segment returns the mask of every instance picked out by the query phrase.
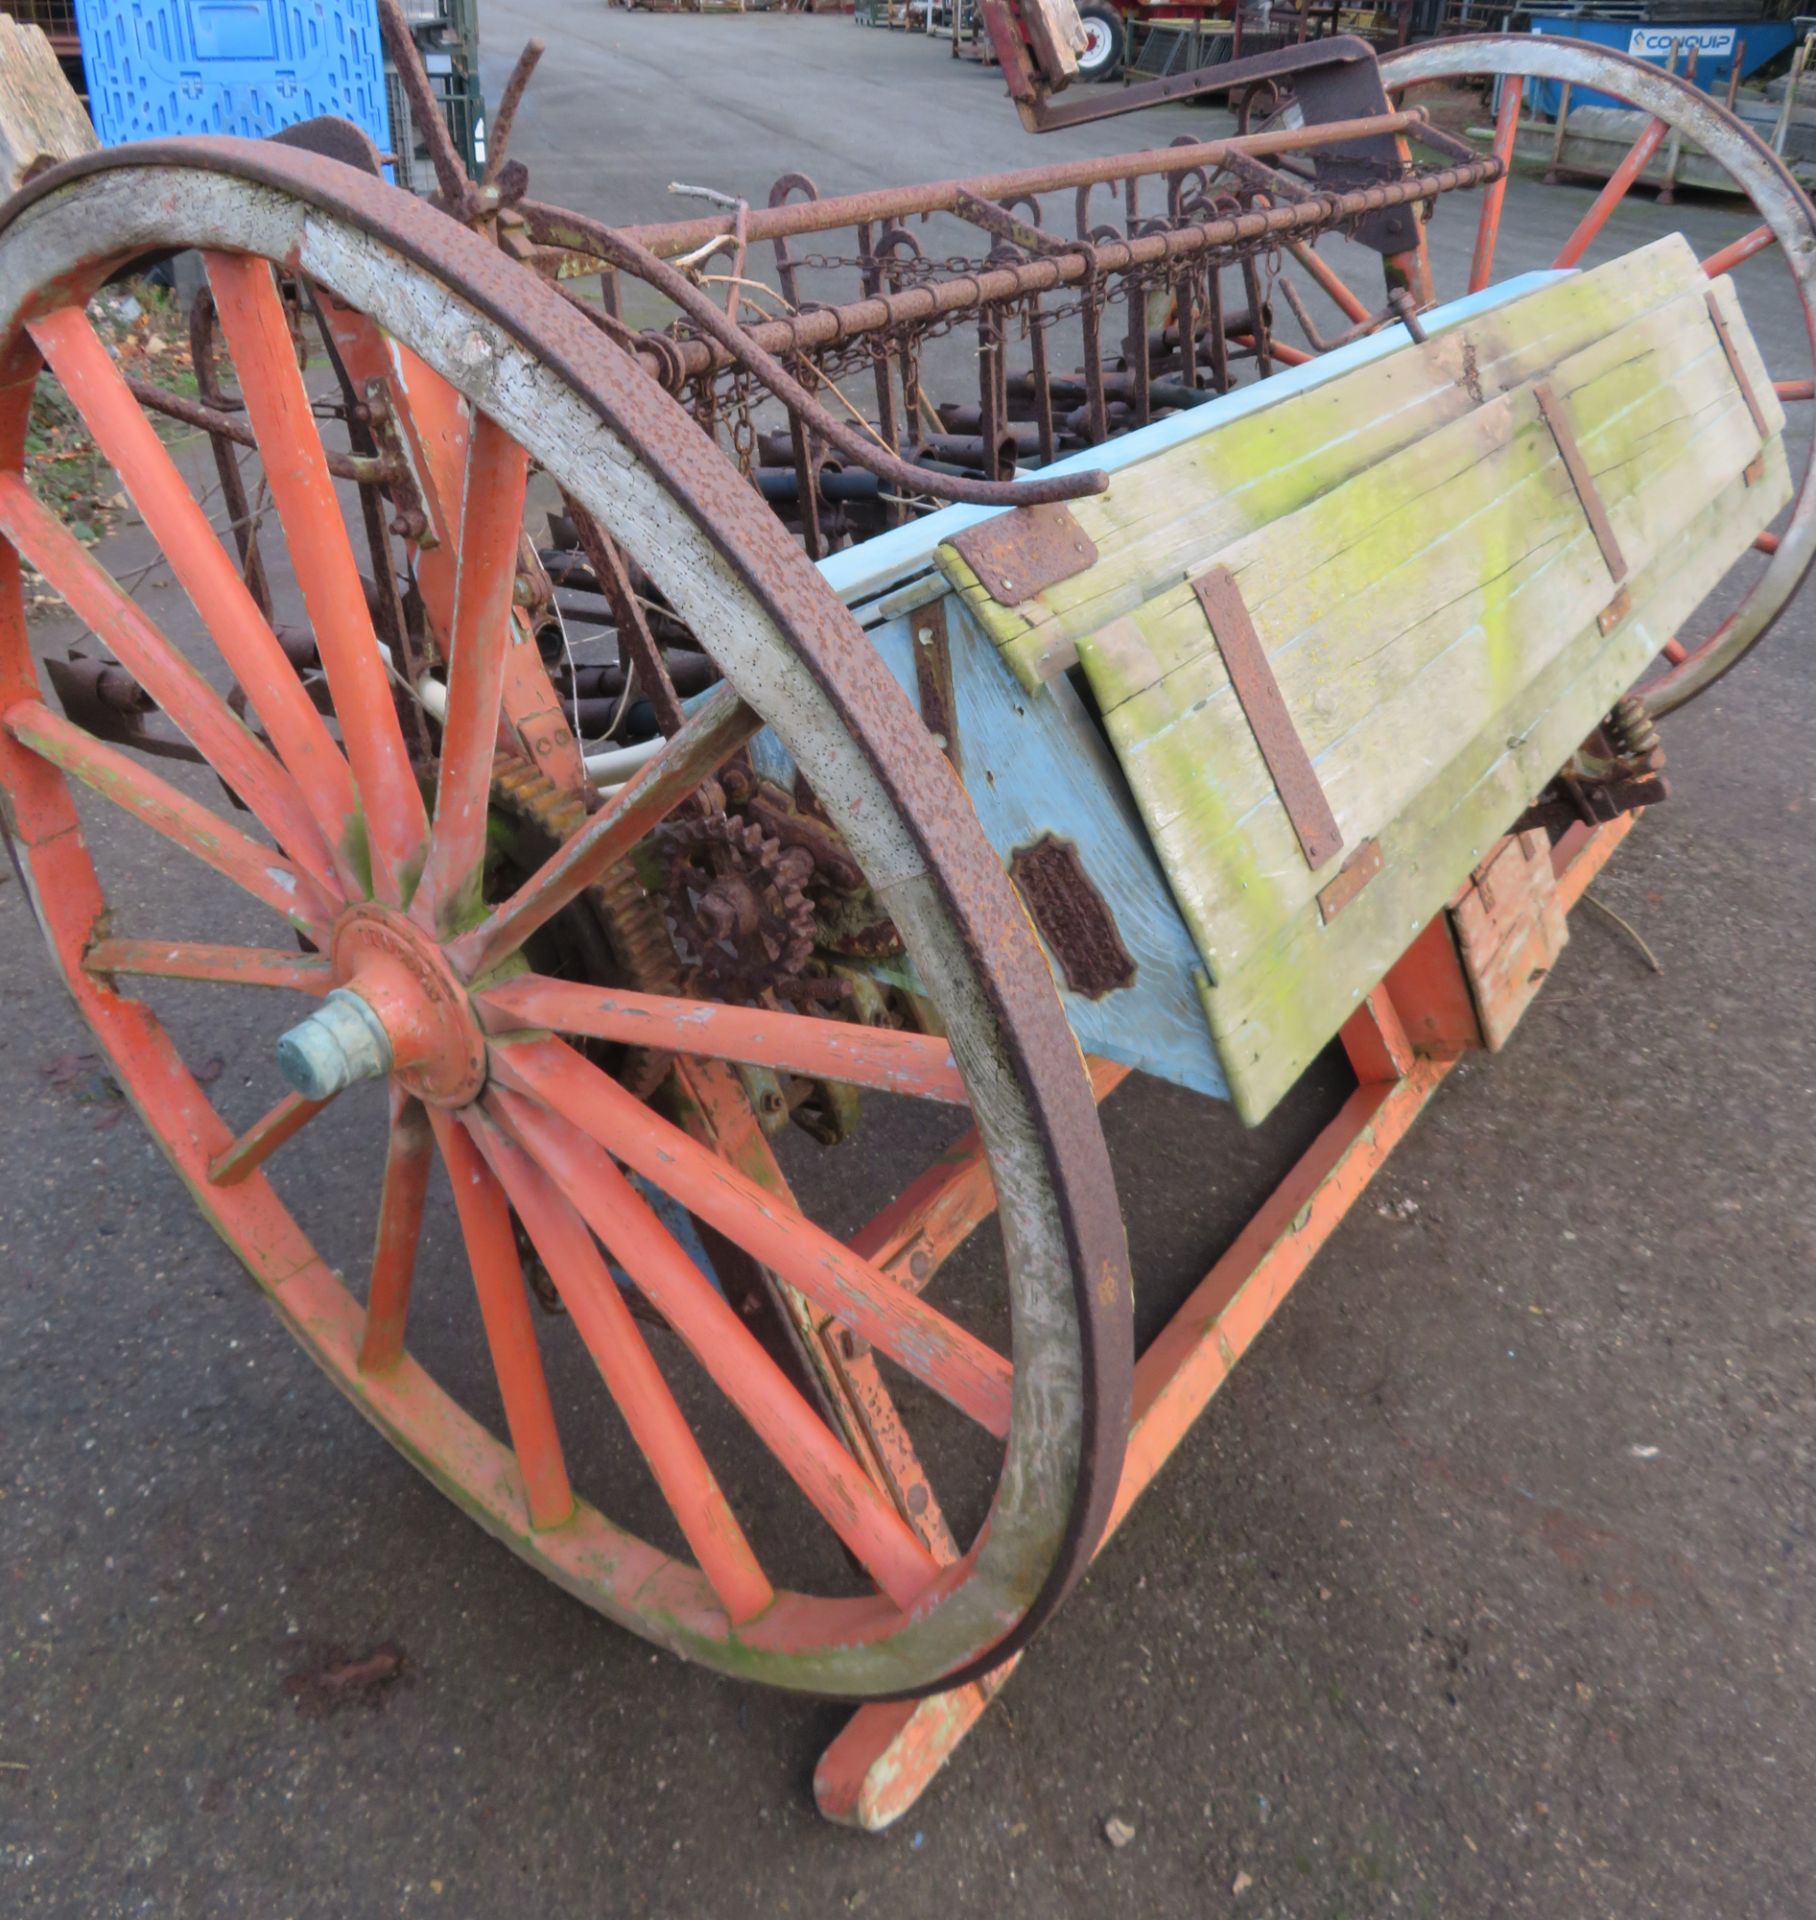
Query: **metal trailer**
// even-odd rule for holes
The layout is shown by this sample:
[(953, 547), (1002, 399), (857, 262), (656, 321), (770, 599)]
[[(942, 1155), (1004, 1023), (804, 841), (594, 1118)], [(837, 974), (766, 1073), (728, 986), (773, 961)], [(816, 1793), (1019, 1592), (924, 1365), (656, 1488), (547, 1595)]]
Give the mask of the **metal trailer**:
[[(176, 139), (79, 156), (29, 181), (0, 211), (0, 769), (7, 833), (61, 976), (158, 1144), (301, 1345), (408, 1459), (521, 1557), (612, 1620), (729, 1674), (860, 1703), (815, 1781), (828, 1815), (878, 1828), (914, 1801), (1458, 1061), (1502, 1044), (1566, 938), (1568, 908), (1665, 780), (1657, 721), (1734, 665), (1787, 601), (1812, 551), (1808, 454), (1788, 455), (1782, 409), (1812, 389), (1763, 365), (1729, 269), (1772, 249), (1807, 320), (1816, 220), (1772, 153), (1697, 89), (1591, 46), (1522, 35), (1375, 54), (1342, 39), (1215, 75), (1244, 98), (1241, 135), (994, 177), (827, 198), (807, 179), (661, 227), (618, 227), (537, 201), (506, 147), (536, 48), (505, 90), (482, 183), (438, 137), (435, 205), (384, 184), (369, 142), (331, 122), (269, 142)], [(1098, 1107), (1132, 1072), (1155, 1076), (1222, 1102), (1256, 1124), (1334, 1042), (1353, 1090), (1139, 1358), (1128, 1251)], [(1700, 263), (1680, 237), (1584, 265), (1644, 156), (1620, 170), (1541, 271), (1496, 278), (1496, 241), (1524, 80), (1610, 91), (1726, 166), (1758, 211), (1753, 232)], [(50, 374), (80, 413), (192, 608), (141, 606), (33, 491), (24, 449), (34, 390)], [(197, 396), (136, 378), (95, 331), (109, 278), (176, 248), (200, 249), (208, 282), (191, 315)], [(1010, 90), (1031, 125), (1078, 116), (1057, 91), (1076, 24), (1052, 0), (986, 1)], [(268, 1003), (270, 1052), (217, 1079), (187, 1065), (223, 995)], [(25, 567), (106, 649), (40, 676), (23, 597)], [(1472, 75), (1503, 81), (1491, 144), (1443, 133), (1412, 90)], [(218, 918), (182, 927), (143, 907), (162, 857), (220, 877)], [(913, 1152), (874, 1219), (839, 1218), (838, 1165)], [(1435, 287), (1429, 235), (1473, 235), (1464, 281)], [(928, 368), (963, 351), (977, 394), (935, 406)], [(209, 437), (208, 485), (160, 437), (168, 419)], [(405, 23), (386, 5), (398, 68), (426, 96)]]

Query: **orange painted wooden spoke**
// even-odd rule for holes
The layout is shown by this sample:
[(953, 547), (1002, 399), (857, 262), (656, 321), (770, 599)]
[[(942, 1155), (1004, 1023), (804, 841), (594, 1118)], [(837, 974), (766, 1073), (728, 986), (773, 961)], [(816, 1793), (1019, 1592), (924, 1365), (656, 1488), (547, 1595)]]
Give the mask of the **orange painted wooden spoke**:
[[(849, 1248), (915, 1292), (923, 1291), (942, 1262), (997, 1208), (997, 1196), (980, 1135), (972, 1128), (959, 1137), (890, 1203), (847, 1240)], [(1100, 1104), (1131, 1075), (1129, 1066), (1089, 1055), (1087, 1061), (1094, 1101)]]
[(422, 1103), (394, 1084), (391, 1090), (391, 1109), (374, 1253), (358, 1365), (364, 1372), (382, 1372), (402, 1361), (408, 1311), (433, 1155), (433, 1133)]
[(677, 1053), (762, 1065), (783, 1071), (954, 1104), (969, 1102), (947, 1041), (926, 1035), (862, 1026), (782, 1012), (590, 986), (533, 975), (520, 975), (499, 983), (478, 996), (484, 1024), (495, 1034), (526, 1028), (542, 1028)]
[(0, 473), (0, 529), (113, 653), (300, 868), (312, 875), (330, 898), (341, 894), (328, 847), (295, 782), (201, 675), (85, 548), (35, 499), (17, 474)]
[(332, 1098), (312, 1101), (293, 1091), (209, 1163), (208, 1178), (215, 1187), (233, 1187), (246, 1179), (329, 1105)]
[(448, 675), (448, 697), (431, 845), (413, 913), (423, 924), (451, 929), (476, 918), (480, 909), (488, 807), (508, 649), (527, 642), (514, 630), (512, 612), (529, 458), (505, 430), (482, 414), (476, 421), (469, 443), (462, 502)]
[(277, 950), (181, 941), (104, 938), (91, 945), (83, 956), (84, 969), (97, 976), (152, 977), (287, 989), (321, 997), (334, 985), (331, 964), (320, 956)]
[(436, 1107), (428, 1112), (436, 1140), (449, 1172), (489, 1346), (532, 1526), (541, 1529), (561, 1524), (573, 1513), (574, 1501), (561, 1450), (505, 1194), (469, 1136), (451, 1115)]
[(1578, 264), (1655, 153), (1669, 129), (1664, 119), (1653, 117), (1617, 166), (1553, 263), (1555, 268), (1573, 267)]
[(632, 850), (642, 838), (762, 727), (762, 719), (728, 686), (720, 686), (705, 698), (683, 727), (583, 828), (480, 924), (448, 945), (451, 962), (468, 978), (479, 977), (513, 953), (541, 926)]
[(1781, 402), (1798, 401), (1809, 401), (1816, 398), (1816, 380), (1808, 379), (1784, 380), (1774, 382), (1774, 393)]
[(67, 307), (30, 325), (31, 334), (107, 457), (185, 589), (301, 791), (329, 846), (341, 855), (343, 880), (352, 873), (344, 854), (357, 800), (346, 761), (228, 553), (83, 310)]
[(414, 777), (358, 568), (269, 264), (248, 256), (209, 253), (205, 257), (217, 312), (233, 361), (331, 692), (366, 819), (376, 878), (385, 898), (400, 901), (427, 834), (426, 811)]
[(1710, 278), (1715, 278), (1730, 272), (1733, 268), (1776, 244), (1777, 237), (1769, 226), (1763, 224), (1750, 230), (1735, 241), (1706, 258), (1702, 263), (1704, 274)]
[(1007, 1434), (1012, 1371), (1008, 1361), (892, 1280), (650, 1109), (562, 1041), (529, 1040), (492, 1046), (493, 1079), (540, 1101), (720, 1232), (824, 1311), (865, 1339), (999, 1438)]
[(506, 1091), (494, 1091), (487, 1104), (519, 1144), (554, 1178), (648, 1300), (660, 1310), (696, 1358), (823, 1517), (891, 1599), (905, 1608), (913, 1604), (939, 1572), (935, 1559), (798, 1393), (733, 1310), (695, 1265), (607, 1153), (567, 1123)]
[(1524, 77), (1516, 75), (1504, 78), (1491, 153), (1502, 162), (1503, 173), (1484, 190), (1467, 290), (1471, 294), (1485, 288), (1491, 279), (1502, 213), (1513, 157), (1523, 93)]
[(90, 734), (37, 701), (23, 701), (6, 712), (5, 728), (22, 744), (53, 763), (304, 930), (323, 938), (333, 914), (319, 894), (290, 863), (147, 769), (140, 759), (95, 740)]
[(464, 1122), (503, 1186), (698, 1563), (734, 1625), (765, 1611), (775, 1595), (587, 1226), (546, 1173), (485, 1117), (469, 1114)]

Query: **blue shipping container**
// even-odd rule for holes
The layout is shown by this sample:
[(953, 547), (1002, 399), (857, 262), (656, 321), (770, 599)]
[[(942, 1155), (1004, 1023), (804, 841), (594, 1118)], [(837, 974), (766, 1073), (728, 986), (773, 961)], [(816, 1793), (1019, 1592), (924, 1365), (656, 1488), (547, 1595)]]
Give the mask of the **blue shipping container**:
[[(1533, 32), (1587, 41), (1663, 68), (1675, 53), (1675, 72), (1683, 76), (1692, 46), (1697, 51), (1696, 86), (1723, 99), (1737, 60), (1743, 80), (1786, 51), (1798, 37), (1798, 27), (1790, 20), (1656, 24), (1542, 15), (1530, 19)], [(1527, 109), (1551, 117), (1557, 110), (1562, 87), (1556, 81), (1528, 81), (1525, 91)], [(1571, 106), (1620, 106), (1612, 95), (1584, 90), (1572, 90)]]

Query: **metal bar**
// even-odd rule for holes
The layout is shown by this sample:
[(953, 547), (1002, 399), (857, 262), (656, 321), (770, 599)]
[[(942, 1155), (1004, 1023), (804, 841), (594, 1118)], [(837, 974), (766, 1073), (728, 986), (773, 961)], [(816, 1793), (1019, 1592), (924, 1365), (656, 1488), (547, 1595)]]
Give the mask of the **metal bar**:
[(1344, 839), (1283, 697), (1235, 580), (1226, 568), (1218, 566), (1194, 578), (1192, 584), (1229, 673), (1232, 684), (1304, 853), (1308, 866), (1318, 869), (1341, 849)]
[[(912, 324), (1081, 282), (1088, 278), (1240, 244), (1332, 226), (1364, 214), (1479, 185), (1500, 176), (1500, 162), (1491, 158), (1284, 206), (1260, 208), (1133, 238), (1080, 246), (1065, 253), (918, 286), (749, 328), (743, 337), (765, 353), (786, 354), (838, 343), (857, 335)], [(535, 235), (591, 254), (591, 246), (607, 245), (615, 231), (563, 210), (525, 201), (523, 211)], [(668, 354), (688, 378), (733, 362), (722, 342), (694, 338), (644, 356), (658, 374)]]
[(1540, 414), (1550, 432), (1586, 515), (1611, 577), (1617, 585), (1626, 579), (1627, 566), (1616, 535), (1580, 449), (1563, 404), (1548, 381), (1541, 381), (1534, 387), (1534, 397)]
[[(749, 211), (747, 233), (753, 242), (941, 212), (956, 212), (966, 200), (1000, 201), (1099, 184), (1222, 165), (1232, 153), (1258, 157), (1309, 150), (1422, 127), (1426, 115), (1420, 110), (1408, 110), (1307, 128), (1283, 129), (1186, 146), (1140, 151), (1114, 157), (1063, 162), (1005, 173), (793, 202)], [(731, 213), (702, 216), (686, 221), (628, 226), (616, 230), (624, 237), (668, 259), (735, 232), (735, 217)]]
[(1708, 312), (1728, 366), (1756, 430), (1763, 440), (1769, 436), (1769, 424), (1740, 357), (1717, 294), (1713, 288), (1704, 294)]

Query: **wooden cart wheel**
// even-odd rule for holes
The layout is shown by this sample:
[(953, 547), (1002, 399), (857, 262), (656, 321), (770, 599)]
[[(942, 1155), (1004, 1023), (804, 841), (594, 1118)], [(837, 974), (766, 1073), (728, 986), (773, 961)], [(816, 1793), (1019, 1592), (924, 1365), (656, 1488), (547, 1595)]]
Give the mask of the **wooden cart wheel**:
[[(0, 773), (12, 832), (52, 954), (126, 1090), (207, 1216), (335, 1384), (439, 1487), (531, 1563), (607, 1616), (712, 1667), (782, 1686), (853, 1697), (919, 1692), (989, 1667), (1023, 1641), (1080, 1574), (1103, 1529), (1127, 1434), (1131, 1332), (1126, 1248), (1088, 1077), (1029, 924), (954, 775), (846, 612), (758, 498), (683, 412), (551, 289), (449, 218), (332, 160), (280, 147), (222, 140), (113, 150), (47, 176), (12, 204), (0, 241), (0, 532)], [(524, 942), (691, 799), (763, 724), (789, 749), (892, 919), (949, 1039), (541, 978), (523, 969)], [(726, 677), (648, 762), (506, 898), (486, 894), (488, 810), (531, 463), (598, 518), (708, 647)], [(716, 1061), (750, 1062), (970, 1108), (997, 1204), (1010, 1325), (1006, 1355), (919, 1294), (922, 1270), (843, 1243), (596, 1067), (563, 1033), (651, 1044), (738, 1084)], [(86, 308), (107, 274), (154, 251), (200, 248), (271, 506), (321, 656), (343, 754), (225, 547), (93, 328)], [(450, 476), (436, 578), (418, 556), (424, 601), (442, 593), (451, 661), (438, 763), (413, 767), (334, 477), (272, 263), (328, 298), (340, 330), (367, 325), (389, 374), (380, 384), (428, 496), (438, 462)], [(716, 1290), (648, 1199), (661, 1192), (897, 1371), (983, 1432), (994, 1492), (970, 1549), (939, 1554), (915, 1502), (889, 1499)], [(112, 464), (216, 651), (192, 660), (34, 497), (22, 463), (30, 399), (47, 362)], [(26, 630), (18, 554), (94, 630), (206, 762), (166, 778), (46, 703)], [(524, 1239), (547, 1271), (629, 1437), (613, 1468), (659, 1485), (674, 1552), (615, 1523), (570, 1473), (521, 1264)], [(684, 1345), (746, 1461), (754, 1443), (869, 1576), (865, 1592), (785, 1589), (768, 1574), (671, 1379)], [(507, 1438), (499, 1438), (417, 1363), (415, 1326), (437, 1303), (411, 1284), (438, 1154), (449, 1175)], [(218, 1113), (151, 1003), (170, 980), (268, 996), (270, 1052), (237, 1066), (293, 1085), (259, 1122), (235, 1131)], [(388, 1084), (388, 1126), (369, 1282), (362, 1300), (311, 1243), (367, 1168), (339, 1161), (314, 1185), (286, 1180), (323, 1105), (363, 1078)], [(113, 840), (128, 815), (243, 896), (215, 929), (175, 928), (111, 895), (82, 832), (76, 789)], [(248, 898), (270, 917), (272, 945), (232, 944)], [(643, 1333), (607, 1256), (670, 1330)], [(255, 731), (222, 700), (223, 667), (248, 694)]]
[[(1648, 166), (1680, 146), (1686, 154), (1699, 147), (1723, 169), (1757, 217), (1758, 225), (1703, 263), (1711, 279), (1774, 247), (1791, 282), (1812, 354), (1816, 356), (1816, 212), (1783, 163), (1752, 131), (1692, 83), (1654, 66), (1582, 41), (1523, 34), (1450, 38), (1385, 55), (1380, 68), (1388, 91), (1406, 105), (1408, 90), (1433, 81), (1500, 80), (1493, 151), (1511, 160), (1527, 81), (1556, 82), (1613, 99), (1647, 116), (1642, 132), (1587, 211), (1572, 223), (1560, 211), (1556, 251), (1519, 264), (1573, 267), (1589, 262), (1613, 215)], [(1816, 474), (1806, 433), (1791, 450), (1797, 489), (1781, 529), (1761, 536), (1759, 554), (1731, 571), (1687, 630), (1669, 644), (1637, 688), (1653, 715), (1663, 717), (1711, 685), (1761, 639), (1797, 589), (1816, 554)], [(1533, 183), (1505, 179), (1484, 190), (1468, 268), (1447, 281), (1428, 262), (1404, 262), (1410, 278), (1424, 274), (1433, 284), (1413, 289), (1425, 305), (1485, 289), (1507, 274), (1498, 245), (1506, 194), (1542, 192)], [(1364, 321), (1373, 302), (1342, 282), (1321, 254), (1306, 262), (1352, 323)], [(1811, 367), (1776, 385), (1785, 402), (1812, 399)]]

